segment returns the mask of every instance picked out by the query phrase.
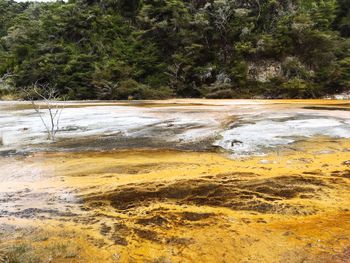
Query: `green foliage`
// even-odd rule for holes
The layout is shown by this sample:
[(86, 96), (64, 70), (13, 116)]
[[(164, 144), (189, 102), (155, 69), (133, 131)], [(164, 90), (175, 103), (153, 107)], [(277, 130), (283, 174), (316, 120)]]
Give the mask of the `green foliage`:
[(339, 30), (343, 37), (350, 37), (350, 1), (348, 0), (338, 0), (337, 12), (337, 16), (334, 22), (335, 27)]
[(130, 99), (164, 99), (169, 97), (172, 95), (172, 91), (168, 88), (164, 87), (161, 87), (157, 89), (151, 88), (145, 85), (139, 83), (132, 79), (128, 79), (128, 80), (121, 81), (113, 90), (112, 88), (111, 97), (113, 99), (121, 100)]
[[(234, 98), (261, 95), (271, 97), (315, 97), (350, 89), (350, 41), (350, 0), (296, 0), (278, 1), (274, 0), (244, 1), (216, 0), (115, 0), (75, 0), (44, 3), (18, 3), (11, 0), (0, 0), (0, 76), (6, 72), (13, 72), (10, 82), (15, 88), (0, 91), (0, 96), (16, 92), (34, 83), (55, 85), (61, 94), (71, 99), (155, 99), (175, 96), (184, 97)], [(266, 70), (261, 65), (271, 61), (280, 68), (271, 76), (261, 77)], [(250, 66), (257, 70), (251, 71)]]

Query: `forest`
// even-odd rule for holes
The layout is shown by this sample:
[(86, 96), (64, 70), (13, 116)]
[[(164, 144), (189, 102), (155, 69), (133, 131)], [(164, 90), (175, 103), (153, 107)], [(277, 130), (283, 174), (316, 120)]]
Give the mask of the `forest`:
[(350, 90), (350, 0), (75, 0), (51, 2), (17, 2), (10, 0), (0, 0), (0, 99), (26, 99), (28, 89), (34, 85), (50, 85), (55, 87), (61, 96), (70, 99), (114, 99), (162, 99), (174, 97), (187, 98), (315, 98)]

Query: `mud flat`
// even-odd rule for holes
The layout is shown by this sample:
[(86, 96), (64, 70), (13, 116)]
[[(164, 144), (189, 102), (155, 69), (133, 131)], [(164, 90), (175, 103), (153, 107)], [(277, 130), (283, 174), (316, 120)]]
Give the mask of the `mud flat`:
[[(282, 262), (350, 262), (350, 143), (349, 128), (348, 104), (334, 101), (276, 101), (272, 102), (226, 101), (221, 102), (211, 101), (197, 101), (188, 106), (182, 101), (171, 101), (169, 105), (134, 105), (118, 109), (129, 116), (147, 114), (159, 119), (156, 126), (147, 124), (148, 131), (131, 136), (128, 127), (121, 136), (127, 142), (123, 145), (116, 143), (110, 149), (103, 144), (92, 145), (91, 137), (80, 137), (86, 143), (74, 149), (73, 144), (64, 139), (54, 144), (31, 140), (32, 134), (5, 146), (13, 150), (12, 154), (3, 154), (0, 160), (0, 256), (16, 262)], [(126, 143), (138, 139), (142, 142), (144, 137), (157, 139), (150, 144), (139, 145)], [(183, 116), (187, 116), (186, 125), (180, 130), (176, 124)], [(6, 114), (23, 114), (22, 106)], [(213, 119), (205, 124), (205, 108)], [(173, 124), (164, 128), (161, 123), (171, 120)], [(98, 136), (101, 131), (91, 129), (91, 135)], [(192, 124), (201, 120), (203, 124), (193, 128)], [(261, 132), (266, 133), (266, 140), (262, 141)], [(138, 124), (130, 130), (140, 129)], [(206, 147), (196, 146), (205, 143)], [(139, 113), (145, 109), (147, 113)]]

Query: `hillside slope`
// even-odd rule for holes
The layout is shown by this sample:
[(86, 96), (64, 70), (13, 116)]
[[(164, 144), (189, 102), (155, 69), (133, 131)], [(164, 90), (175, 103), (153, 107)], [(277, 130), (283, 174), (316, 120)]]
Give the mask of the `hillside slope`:
[(0, 76), (10, 72), (10, 77), (0, 82), (0, 96), (15, 94), (19, 97), (25, 97), (21, 90), (35, 83), (40, 84), (49, 83), (70, 99), (152, 99), (174, 97), (240, 98), (262, 97), (273, 98), (312, 98), (350, 90), (350, 0), (235, 0), (75, 0), (46, 3), (17, 3), (11, 0), (0, 0)]

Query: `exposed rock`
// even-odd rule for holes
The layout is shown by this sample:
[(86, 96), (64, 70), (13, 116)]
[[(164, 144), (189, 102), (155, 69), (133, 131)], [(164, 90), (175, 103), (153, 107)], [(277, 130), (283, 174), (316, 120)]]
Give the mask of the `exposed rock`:
[(345, 100), (349, 100), (350, 98), (350, 91), (345, 91), (347, 92), (339, 93), (341, 94), (328, 95), (323, 98), (325, 99), (330, 99)]
[(238, 140), (232, 140), (231, 145), (232, 147), (236, 145), (243, 144), (243, 142)]
[[(267, 82), (272, 78), (274, 78), (282, 75), (282, 66), (280, 62), (272, 60), (263, 60), (265, 61), (253, 62), (249, 63), (248, 66), (248, 77), (249, 79), (261, 82)], [(263, 42), (259, 42), (259, 48), (263, 48), (264, 43)]]
[(350, 160), (343, 162), (343, 165), (347, 165), (350, 166)]

